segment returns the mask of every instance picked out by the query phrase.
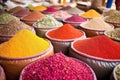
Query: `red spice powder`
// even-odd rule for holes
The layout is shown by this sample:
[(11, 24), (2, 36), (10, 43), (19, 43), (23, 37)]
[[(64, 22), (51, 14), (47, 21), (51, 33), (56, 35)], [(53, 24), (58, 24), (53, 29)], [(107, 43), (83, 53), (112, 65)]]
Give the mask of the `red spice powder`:
[(81, 40), (76, 41), (73, 45), (75, 49), (79, 51), (84, 53), (85, 54), (86, 54), (97, 57), (107, 59), (120, 59), (120, 44), (112, 40), (108, 37), (104, 35), (102, 36), (97, 36), (89, 39)]
[(71, 58), (70, 58), (66, 56), (61, 53), (58, 53), (50, 57), (45, 59), (39, 60), (33, 63), (24, 69), (24, 71), (22, 75), (21, 80), (94, 80), (94, 76), (90, 68), (84, 63), (75, 59)]
[(52, 7), (48, 7), (44, 12), (54, 12), (58, 11), (58, 10)]
[(65, 21), (72, 22), (82, 22), (86, 21), (86, 19), (82, 17), (81, 17), (78, 15), (74, 15), (66, 19), (65, 20)]
[(48, 34), (51, 38), (60, 39), (66, 40), (69, 39), (73, 39), (81, 37), (84, 33), (81, 31), (73, 27), (72, 25), (68, 24), (64, 24), (64, 25), (56, 29), (49, 32)]
[(35, 21), (36, 21), (43, 17), (45, 15), (38, 11), (34, 11), (32, 12), (26, 16), (22, 18), (22, 20)]
[(13, 14), (13, 15), (19, 17), (23, 17), (31, 13), (29, 12), (31, 11), (24, 9), (18, 11), (14, 13)]

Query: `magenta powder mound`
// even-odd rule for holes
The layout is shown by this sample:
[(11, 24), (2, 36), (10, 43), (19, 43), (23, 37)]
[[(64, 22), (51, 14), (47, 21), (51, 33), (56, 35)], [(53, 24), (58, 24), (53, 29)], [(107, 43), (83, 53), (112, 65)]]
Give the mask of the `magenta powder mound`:
[(31, 12), (29, 10), (23, 9), (18, 11), (12, 14), (17, 17), (21, 17), (20, 18), (25, 16), (29, 14)]
[(58, 11), (58, 10), (52, 7), (48, 7), (44, 12), (49, 12), (47, 13), (52, 12), (50, 13), (54, 12)]
[(86, 20), (86, 19), (78, 15), (74, 15), (66, 19), (65, 20), (65, 21), (70, 22), (85, 22)]
[(94, 79), (95, 75), (93, 73), (93, 72), (90, 67), (86, 64), (76, 59), (65, 56), (63, 53), (56, 53), (56, 54), (50, 57), (45, 59), (39, 60), (25, 67), (22, 72), (20, 78), (20, 80), (96, 80)]

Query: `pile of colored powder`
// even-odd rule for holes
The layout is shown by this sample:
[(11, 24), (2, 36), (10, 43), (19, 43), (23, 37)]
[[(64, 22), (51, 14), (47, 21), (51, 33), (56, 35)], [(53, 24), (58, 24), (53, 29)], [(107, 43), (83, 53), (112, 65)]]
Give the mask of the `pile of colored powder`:
[(20, 6), (17, 6), (9, 10), (10, 13), (14, 13), (20, 10), (24, 9), (24, 8)]
[(6, 24), (10, 22), (11, 20), (18, 19), (18, 18), (12, 15), (7, 13), (4, 13), (0, 15), (0, 24)]
[(60, 11), (55, 12), (53, 15), (54, 18), (66, 19), (67, 18), (73, 16), (69, 14), (65, 11), (60, 10)]
[(94, 80), (94, 76), (92, 71), (88, 65), (76, 59), (71, 58), (64, 55), (62, 54), (64, 53), (58, 53), (45, 59), (39, 60), (31, 64), (23, 69), (23, 73), (21, 75), (21, 80), (31, 80), (29, 79), (34, 80)]
[(120, 42), (120, 28), (116, 28), (112, 30), (106, 32), (106, 35), (115, 40), (119, 40)]
[(108, 37), (104, 35), (102, 36), (97, 36), (87, 39), (81, 40), (77, 40), (79, 41), (74, 42), (73, 47), (79, 52), (83, 52), (81, 53), (96, 57), (104, 59), (112, 59), (112, 60), (116, 59), (120, 59), (120, 54), (119, 56), (120, 50), (120, 44), (112, 40)]
[(29, 5), (27, 6), (29, 10), (31, 10), (35, 7), (31, 4), (27, 4)]
[(74, 15), (66, 19), (65, 20), (65, 21), (70, 22), (85, 22), (87, 20), (85, 18), (81, 17), (78, 15)]
[(34, 26), (39, 27), (37, 28), (42, 28), (40, 27), (45, 28), (55, 27), (59, 27), (63, 24), (62, 23), (58, 21), (53, 17), (49, 15), (45, 15), (45, 16), (35, 23)]
[(103, 15), (105, 16), (109, 16), (115, 13), (118, 13), (119, 11), (113, 9), (109, 9), (111, 10), (104, 11)]
[(113, 14), (105, 18), (106, 23), (107, 22), (114, 23), (120, 23), (120, 12), (116, 12), (118, 13), (113, 13)]
[(88, 29), (97, 30), (108, 30), (113, 29), (113, 26), (112, 26), (104, 21), (102, 18), (94, 18), (86, 22), (86, 25), (85, 23), (83, 27)]
[(27, 29), (35, 33), (34, 28), (29, 26), (28, 25), (24, 23), (19, 20), (11, 20), (9, 23), (5, 24), (0, 27), (0, 35), (13, 36), (14, 35), (19, 31), (25, 29)]
[(21, 19), (21, 20), (28, 21), (36, 21), (43, 17), (44, 17), (44, 13), (43, 15), (42, 13), (38, 11), (34, 11), (32, 12), (26, 16)]
[(66, 11), (70, 14), (80, 14), (84, 12), (85, 11), (83, 11), (76, 7), (73, 7), (69, 9)]
[[(48, 35), (49, 36), (52, 38), (56, 39), (60, 39), (65, 40), (78, 38), (84, 35), (85, 34), (81, 31), (73, 27), (72, 25), (68, 24), (64, 24), (64, 25), (60, 27), (49, 32)], [(62, 33), (63, 33), (63, 34), (62, 35)]]
[(101, 17), (101, 14), (100, 14), (96, 11), (93, 9), (91, 9), (86, 12), (80, 15), (81, 16), (87, 18), (92, 18)]
[(37, 6), (32, 9), (33, 10), (42, 11), (48, 9), (44, 6)]
[(13, 14), (13, 15), (20, 18), (25, 16), (31, 13), (30, 12), (30, 11), (26, 9), (23, 9), (18, 11), (14, 13)]
[(58, 11), (58, 10), (52, 7), (49, 7), (45, 10), (43, 11), (46, 13), (52, 13)]
[(20, 31), (15, 35), (8, 41), (0, 45), (0, 57), (13, 58), (20, 58), (34, 56), (40, 54), (42, 52), (43, 52), (48, 49), (50, 45), (48, 41), (44, 40), (44, 39), (37, 36), (33, 33), (31, 31), (24, 29), (26, 30), (22, 30)]

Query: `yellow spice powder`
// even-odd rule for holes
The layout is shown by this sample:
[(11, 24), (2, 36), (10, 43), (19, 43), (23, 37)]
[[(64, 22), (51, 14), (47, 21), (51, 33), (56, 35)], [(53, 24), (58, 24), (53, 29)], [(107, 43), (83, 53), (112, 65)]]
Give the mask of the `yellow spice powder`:
[(93, 9), (91, 9), (86, 12), (80, 15), (81, 16), (86, 18), (90, 18), (101, 17), (101, 14), (100, 14), (96, 11)]
[(19, 58), (33, 56), (38, 54), (46, 50), (50, 46), (49, 42), (45, 40), (42, 38), (40, 38), (30, 31), (25, 29), (26, 30), (22, 30), (19, 32), (8, 41), (0, 45), (0, 56), (2, 57), (15, 58)]
[(48, 9), (44, 6), (37, 6), (32, 9), (33, 10), (42, 11)]

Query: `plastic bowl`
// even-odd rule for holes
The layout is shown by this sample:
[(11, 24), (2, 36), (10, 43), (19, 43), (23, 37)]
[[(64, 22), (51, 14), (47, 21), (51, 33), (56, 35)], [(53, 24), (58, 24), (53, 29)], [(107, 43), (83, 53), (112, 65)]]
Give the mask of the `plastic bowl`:
[(49, 40), (50, 45), (48, 49), (43, 52), (41, 52), (41, 53), (34, 56), (21, 58), (10, 58), (0, 57), (0, 61), (1, 67), (2, 65), (4, 69), (6, 74), (6, 79), (9, 80), (18, 80), (19, 79), (20, 73), (25, 66), (39, 59), (46, 58), (54, 54), (54, 52), (52, 44), (51, 44)]
[(47, 39), (49, 39), (51, 42), (53, 44), (55, 53), (63, 51), (62, 52), (67, 55), (68, 55), (70, 45), (72, 44), (70, 43), (77, 39), (85, 39), (86, 37), (85, 33), (83, 31), (79, 30), (84, 33), (83, 34), (81, 37), (73, 39), (65, 40), (52, 38), (47, 34), (53, 30), (55, 29), (53, 29), (48, 31), (47, 31), (45, 35)]
[(69, 50), (69, 56), (71, 56), (78, 59), (83, 61), (89, 65), (90, 67), (91, 65), (91, 67), (94, 71), (96, 75), (98, 80), (109, 80), (111, 73), (115, 66), (120, 63), (120, 60), (105, 59), (92, 56), (86, 54), (79, 51), (75, 49), (73, 45), (77, 40), (75, 40), (75, 41), (71, 43), (71, 46)]
[(4, 70), (2, 66), (0, 66), (0, 80), (6, 80), (6, 78)]

